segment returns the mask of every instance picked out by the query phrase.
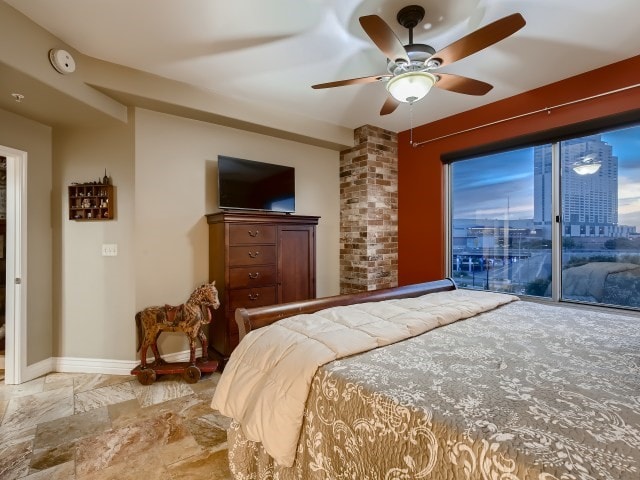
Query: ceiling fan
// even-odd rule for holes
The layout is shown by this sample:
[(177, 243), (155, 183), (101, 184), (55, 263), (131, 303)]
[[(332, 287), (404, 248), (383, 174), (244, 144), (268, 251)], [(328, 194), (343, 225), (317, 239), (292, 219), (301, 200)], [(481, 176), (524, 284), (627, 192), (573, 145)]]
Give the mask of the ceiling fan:
[(359, 17), (361, 26), (373, 42), (387, 57), (387, 73), (313, 85), (313, 89), (320, 89), (381, 81), (385, 81), (385, 86), (390, 95), (382, 106), (380, 116), (392, 113), (402, 102), (413, 103), (424, 97), (433, 86), (446, 90), (471, 95), (484, 95), (493, 88), (490, 84), (470, 78), (457, 75), (439, 72), (438, 69), (473, 54), (506, 38), (522, 28), (526, 23), (522, 15), (516, 13), (497, 20), (463, 37), (437, 52), (430, 45), (413, 43), (413, 29), (423, 20), (425, 13), (424, 7), (417, 5), (411, 5), (401, 9), (397, 15), (397, 22), (409, 30), (409, 43), (404, 45), (384, 20), (375, 14)]

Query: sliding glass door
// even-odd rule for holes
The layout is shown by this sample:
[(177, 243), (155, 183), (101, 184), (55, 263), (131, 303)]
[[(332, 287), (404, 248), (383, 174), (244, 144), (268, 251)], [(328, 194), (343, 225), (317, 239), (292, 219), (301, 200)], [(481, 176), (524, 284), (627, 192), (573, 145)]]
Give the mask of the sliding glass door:
[(640, 125), (599, 134), (580, 137), (560, 142), (561, 169), (562, 271), (562, 298), (566, 300), (640, 308), (640, 239), (637, 230), (640, 225)]
[(527, 148), (455, 162), (451, 166), (451, 192), (450, 197), (451, 213), (451, 274), (459, 287), (464, 287), (542, 296), (550, 296), (551, 266), (551, 230), (538, 227), (551, 224), (550, 196), (547, 201), (539, 195), (547, 193), (539, 182), (535, 148)]
[(637, 231), (640, 224), (640, 125), (566, 140), (455, 161), (450, 166), (449, 204), (450, 208), (450, 273), (460, 287), (508, 292), (517, 294), (634, 308), (640, 308), (640, 236)]

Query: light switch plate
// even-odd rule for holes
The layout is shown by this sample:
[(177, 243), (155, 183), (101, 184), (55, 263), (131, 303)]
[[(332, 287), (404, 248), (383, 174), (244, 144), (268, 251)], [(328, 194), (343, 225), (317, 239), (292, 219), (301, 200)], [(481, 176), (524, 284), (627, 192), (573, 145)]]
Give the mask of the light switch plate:
[(117, 256), (117, 244), (103, 244), (102, 247), (102, 256)]

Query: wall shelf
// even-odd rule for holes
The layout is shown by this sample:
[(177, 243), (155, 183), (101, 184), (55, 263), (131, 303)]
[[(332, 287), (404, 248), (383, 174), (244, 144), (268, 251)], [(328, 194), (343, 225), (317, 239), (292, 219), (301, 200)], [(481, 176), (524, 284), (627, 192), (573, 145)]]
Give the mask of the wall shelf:
[(110, 220), (114, 218), (114, 211), (113, 186), (104, 184), (90, 183), (86, 184), (76, 184), (68, 186), (68, 200), (69, 220), (84, 221), (91, 221)]

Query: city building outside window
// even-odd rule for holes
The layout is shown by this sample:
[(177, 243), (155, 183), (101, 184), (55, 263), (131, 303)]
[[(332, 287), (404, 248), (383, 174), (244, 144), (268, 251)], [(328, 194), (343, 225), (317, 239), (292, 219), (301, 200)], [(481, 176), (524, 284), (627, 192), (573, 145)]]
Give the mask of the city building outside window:
[[(451, 216), (449, 237), (450, 247), (450, 273), (460, 287), (508, 292), (552, 299), (635, 308), (640, 308), (640, 177), (640, 125), (565, 140), (455, 161), (450, 166), (449, 200)], [(558, 258), (558, 266), (552, 263), (552, 258)]]

